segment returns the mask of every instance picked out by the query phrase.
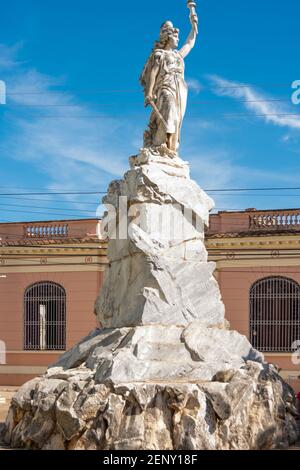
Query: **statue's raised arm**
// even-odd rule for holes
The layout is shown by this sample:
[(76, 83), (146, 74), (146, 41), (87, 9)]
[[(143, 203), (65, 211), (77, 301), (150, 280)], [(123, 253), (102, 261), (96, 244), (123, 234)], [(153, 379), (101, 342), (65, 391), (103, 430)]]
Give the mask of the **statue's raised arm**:
[(192, 1), (188, 1), (188, 6), (190, 10), (190, 19), (192, 27), (191, 31), (184, 45), (180, 50), (180, 52), (183, 58), (184, 58), (188, 55), (195, 45), (198, 32), (198, 17), (196, 11), (196, 4), (195, 2), (191, 0)]
[(182, 48), (178, 51), (179, 37), (179, 30), (173, 26), (172, 21), (167, 21), (161, 26), (159, 39), (155, 44), (151, 54), (144, 68), (140, 79), (144, 90), (146, 106), (151, 105), (153, 110), (150, 119), (149, 127), (144, 134), (144, 146), (150, 148), (166, 148), (171, 153), (175, 154), (179, 146), (181, 129), (187, 102), (187, 85), (184, 78), (184, 70), (185, 68), (184, 59), (189, 53), (195, 44), (198, 31), (198, 18), (196, 12), (196, 6), (195, 2), (190, 0), (188, 4), (190, 11), (190, 19), (192, 28), (186, 42)]

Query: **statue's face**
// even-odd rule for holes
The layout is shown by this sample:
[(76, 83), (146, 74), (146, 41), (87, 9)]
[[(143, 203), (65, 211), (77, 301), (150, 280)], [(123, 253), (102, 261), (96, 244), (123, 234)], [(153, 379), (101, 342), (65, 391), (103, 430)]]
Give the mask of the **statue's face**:
[(171, 48), (177, 48), (179, 43), (179, 36), (177, 35), (172, 35), (169, 40), (169, 44)]

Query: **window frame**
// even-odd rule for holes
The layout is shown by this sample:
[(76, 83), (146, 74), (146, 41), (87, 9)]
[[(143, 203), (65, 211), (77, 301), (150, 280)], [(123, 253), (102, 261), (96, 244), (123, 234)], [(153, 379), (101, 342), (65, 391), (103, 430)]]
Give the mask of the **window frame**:
[[(285, 354), (294, 352), (293, 346), (293, 342), (300, 339), (300, 285), (296, 280), (286, 276), (274, 275), (261, 278), (254, 282), (251, 286), (249, 292), (249, 335), (251, 344), (260, 351), (266, 353), (280, 353)], [(286, 305), (287, 311), (284, 311), (284, 316), (279, 310), (280, 304), (275, 317), (273, 303), (277, 300)], [(260, 299), (260, 311), (255, 304)], [(260, 314), (264, 307), (266, 311), (264, 317)], [(258, 290), (261, 286), (262, 292), (260, 295), (254, 290)], [(267, 292), (267, 288), (275, 290), (270, 293)], [(288, 285), (290, 290), (285, 290)], [(280, 288), (279, 281), (281, 281), (281, 291)], [(261, 321), (257, 318), (261, 315)]]
[[(52, 281), (45, 280), (36, 282), (31, 284), (24, 290), (23, 303), (23, 351), (34, 351), (38, 352), (45, 351), (66, 351), (67, 301), (66, 289), (62, 285)], [(45, 308), (46, 315), (43, 326), (41, 323), (41, 308), (39, 311), (40, 316), (34, 321), (34, 309), (37, 306), (33, 304), (32, 311), (28, 311), (30, 302), (40, 302), (40, 308), (45, 302), (45, 306), (51, 302), (60, 302), (59, 306), (60, 320), (56, 310), (51, 311), (50, 320), (47, 321), (47, 309)], [(30, 345), (31, 337), (34, 337), (36, 342)], [(31, 319), (27, 319), (31, 312), (33, 314)], [(44, 339), (44, 344), (41, 344), (41, 335)], [(34, 289), (38, 289), (35, 294)], [(54, 332), (50, 329), (54, 327)], [(28, 296), (32, 293), (31, 298)], [(38, 316), (37, 311), (35, 316)]]

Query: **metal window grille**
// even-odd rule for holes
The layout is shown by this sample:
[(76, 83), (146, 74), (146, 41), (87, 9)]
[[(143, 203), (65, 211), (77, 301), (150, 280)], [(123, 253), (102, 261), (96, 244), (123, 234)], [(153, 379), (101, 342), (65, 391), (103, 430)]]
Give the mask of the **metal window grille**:
[(64, 350), (66, 347), (66, 296), (65, 289), (61, 286), (55, 283), (49, 282), (39, 282), (27, 288), (25, 292), (24, 301), (24, 350)]
[(292, 344), (296, 341), (300, 339), (300, 287), (298, 283), (290, 279), (279, 276), (263, 278), (257, 282), (251, 287), (250, 294), (250, 336), (253, 346), (257, 349), (263, 352), (290, 352), (294, 351)]

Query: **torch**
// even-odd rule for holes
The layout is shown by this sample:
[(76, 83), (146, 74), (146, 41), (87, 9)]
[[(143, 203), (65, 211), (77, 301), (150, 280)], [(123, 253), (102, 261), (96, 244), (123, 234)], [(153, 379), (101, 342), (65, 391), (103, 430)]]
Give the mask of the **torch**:
[[(196, 2), (193, 0), (187, 0), (187, 7), (188, 7), (190, 11), (190, 15), (191, 19), (195, 14), (197, 17), (196, 8)], [(197, 35), (198, 33), (198, 28), (197, 24), (195, 24), (195, 29)]]

